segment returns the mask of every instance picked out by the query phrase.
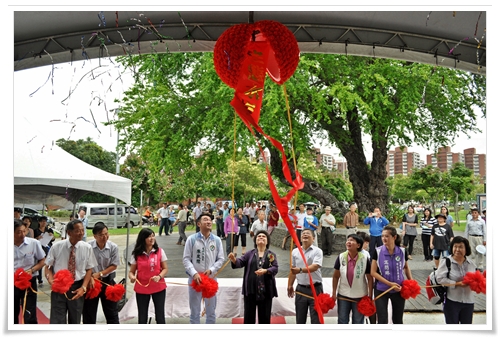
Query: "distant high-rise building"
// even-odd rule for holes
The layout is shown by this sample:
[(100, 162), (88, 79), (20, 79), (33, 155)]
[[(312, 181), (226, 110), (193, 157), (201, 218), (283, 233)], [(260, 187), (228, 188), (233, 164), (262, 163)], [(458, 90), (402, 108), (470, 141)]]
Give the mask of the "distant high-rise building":
[(484, 179), (486, 175), (486, 154), (476, 154), (476, 148), (469, 148), (464, 150), (464, 160), (465, 166), (473, 171), (475, 176), (481, 176), (481, 182), (484, 183)]
[(392, 177), (397, 174), (401, 174), (406, 175), (410, 174), (414, 168), (418, 169), (423, 167), (423, 162), (420, 158), (420, 154), (412, 152), (408, 152), (406, 147), (402, 148), (398, 147), (393, 150), (388, 151), (388, 157), (386, 165), (386, 169), (388, 176)]
[(451, 149), (449, 146), (438, 148), (437, 154), (427, 154), (427, 165), (431, 165), (438, 168), (441, 172), (445, 172), (451, 169), (454, 163), (460, 162), (464, 163), (464, 155), (460, 153), (452, 153)]

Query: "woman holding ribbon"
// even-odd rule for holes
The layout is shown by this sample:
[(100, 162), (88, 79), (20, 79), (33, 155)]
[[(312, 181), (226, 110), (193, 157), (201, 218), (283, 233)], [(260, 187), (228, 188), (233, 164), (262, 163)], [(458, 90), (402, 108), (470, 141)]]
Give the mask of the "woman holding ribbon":
[(131, 283), (135, 283), (134, 290), (136, 293), (136, 297), (138, 312), (138, 324), (147, 324), (149, 304), (151, 297), (154, 303), (156, 324), (165, 324), (165, 309), (164, 309), (166, 293), (166, 285), (164, 279), (168, 271), (166, 254), (157, 244), (155, 238), (155, 233), (149, 228), (143, 228), (138, 235), (137, 240), (130, 259), (130, 267), (129, 278)]
[(382, 246), (375, 248), (374, 253), (372, 257), (371, 274), (376, 280), (374, 290), (375, 302), (378, 320), (378, 324), (388, 324), (388, 300), (391, 299), (392, 309), (392, 322), (395, 324), (403, 324), (403, 315), (405, 303), (405, 299), (400, 294), (402, 284), (405, 274), (407, 279), (412, 279), (411, 271), (408, 265), (408, 254), (406, 250), (400, 247), (401, 243), (401, 238), (397, 233), (396, 227), (388, 226), (384, 226), (382, 233)]
[(242, 291), (244, 298), (244, 324), (256, 324), (256, 308), (258, 312), (258, 324), (270, 324), (272, 304), (272, 299), (278, 296), (275, 277), (278, 271), (278, 263), (276, 254), (269, 250), (270, 237), (266, 230), (259, 230), (253, 238), (255, 246), (253, 250), (248, 251), (245, 255), (237, 259), (233, 253), (228, 254), (233, 269), (244, 267), (244, 273)]

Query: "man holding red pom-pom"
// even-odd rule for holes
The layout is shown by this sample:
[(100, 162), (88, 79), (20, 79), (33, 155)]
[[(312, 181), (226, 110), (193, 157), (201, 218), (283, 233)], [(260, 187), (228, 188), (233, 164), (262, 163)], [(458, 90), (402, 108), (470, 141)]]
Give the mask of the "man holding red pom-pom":
[(94, 240), (89, 242), (92, 248), (93, 252), (98, 264), (93, 269), (92, 278), (89, 285), (93, 285), (93, 280), (96, 279), (102, 281), (102, 288), (97, 297), (90, 299), (85, 299), (83, 311), (83, 324), (96, 324), (98, 304), (100, 298), (102, 307), (106, 320), (106, 324), (119, 324), (117, 306), (117, 302), (111, 301), (106, 298), (106, 293), (107, 285), (115, 285), (114, 276), (115, 278), (115, 271), (120, 262), (119, 249), (117, 245), (109, 240), (108, 228), (103, 224), (96, 224), (92, 230), (94, 236)]
[[(185, 244), (183, 259), (184, 266), (189, 277), (188, 282), (188, 286), (194, 281), (201, 283), (200, 273), (212, 278), (222, 266), (224, 259), (224, 251), (221, 239), (211, 232), (212, 224), (212, 217), (208, 214), (201, 214), (196, 221), (197, 226), (201, 231), (189, 236)], [(190, 324), (200, 324), (202, 293), (195, 290), (189, 286)], [(215, 313), (217, 297), (215, 296), (204, 300), (206, 312), (206, 324), (215, 324), (216, 318)]]
[[(37, 285), (36, 281), (37, 277), (45, 263), (45, 254), (38, 239), (26, 238), (27, 229), (21, 220), (14, 219), (14, 271), (20, 268), (32, 276), (31, 281), (31, 288), (37, 292)], [(29, 289), (24, 290), (14, 287), (14, 324), (19, 324), (19, 317), (20, 307), (24, 301), (26, 291), (26, 308), (24, 314), (24, 322), (27, 324), (38, 324), (36, 313), (37, 294)]]
[(57, 242), (53, 245), (46, 258), (45, 262), (46, 266), (45, 271), (47, 280), (51, 286), (54, 281), (54, 274), (61, 270), (65, 269), (73, 273), (74, 282), (67, 293), (51, 292), (51, 301), (50, 324), (80, 324), (81, 320), (84, 302), (84, 296), (89, 285), (92, 273), (92, 269), (97, 263), (91, 247), (88, 243), (82, 241), (85, 229), (81, 220), (75, 219), (67, 224), (67, 233), (68, 239)]

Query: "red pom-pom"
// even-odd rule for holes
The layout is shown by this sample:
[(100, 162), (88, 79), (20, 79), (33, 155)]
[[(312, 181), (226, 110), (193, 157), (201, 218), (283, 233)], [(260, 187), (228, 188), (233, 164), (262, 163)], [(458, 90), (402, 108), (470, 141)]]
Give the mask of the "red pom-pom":
[(322, 312), (324, 314), (333, 309), (335, 305), (335, 301), (333, 299), (329, 294), (325, 293), (322, 293), (317, 296), (317, 300)]
[(375, 314), (376, 312), (376, 308), (374, 302), (370, 297), (366, 296), (365, 296), (358, 302), (357, 307), (358, 311), (362, 314), (367, 317), (369, 317)]
[(217, 73), (223, 82), (232, 88), (236, 89), (240, 76), (241, 67), (245, 58), (245, 51), (247, 43), (252, 40), (252, 36), (253, 32), (258, 30), (269, 44), (274, 52), (274, 56), (280, 71), (280, 77), (277, 83), (282, 84), (292, 76), (299, 62), (299, 50), (296, 38), (292, 32), (285, 26), (279, 22), (268, 20), (264, 20), (251, 24), (243, 24), (235, 25), (224, 31), (217, 41), (214, 47), (214, 66)]
[(109, 286), (106, 288), (105, 295), (108, 300), (115, 302), (119, 301), (123, 296), (125, 293), (125, 289), (123, 285), (124, 284), (118, 283), (113, 286)]
[(420, 294), (421, 290), (421, 289), (416, 280), (404, 280), (402, 283), (401, 292), (400, 290), (400, 295), (406, 300), (410, 298), (415, 298)]
[(478, 270), (474, 271), (476, 272), (467, 272), (465, 276), (464, 275), (463, 283), (469, 285), (469, 286), (473, 292), (474, 291), (477, 293), (486, 293), (486, 280), (483, 274)]
[(484, 270), (483, 273), (484, 278), (486, 279), (486, 270)]
[(62, 269), (57, 272), (54, 276), (54, 280), (52, 286), (52, 291), (63, 294), (67, 292), (71, 287), (71, 286), (74, 282), (74, 280), (70, 271), (66, 269)]
[(32, 274), (28, 273), (21, 268), (19, 268), (15, 271), (14, 278), (14, 286), (22, 290), (25, 290), (31, 286), (31, 284)]
[(213, 298), (211, 297), (215, 296), (218, 290), (218, 282), (215, 280), (202, 273), (198, 275), (200, 275), (201, 281), (199, 285), (195, 280), (192, 281), (191, 286), (195, 291), (200, 292), (202, 293), (202, 297), (206, 299)]
[(93, 287), (88, 290), (85, 296), (86, 299), (92, 299), (97, 297), (100, 293), (102, 288), (102, 283), (98, 280), (96, 279), (95, 278)]

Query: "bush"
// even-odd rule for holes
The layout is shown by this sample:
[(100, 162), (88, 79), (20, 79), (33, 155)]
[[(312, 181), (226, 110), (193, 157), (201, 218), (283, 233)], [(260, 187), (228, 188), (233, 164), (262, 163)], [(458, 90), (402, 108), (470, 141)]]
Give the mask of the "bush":
[(48, 216), (52, 217), (53, 218), (69, 218), (71, 214), (71, 211), (69, 210), (54, 210), (52, 211), (48, 211)]

